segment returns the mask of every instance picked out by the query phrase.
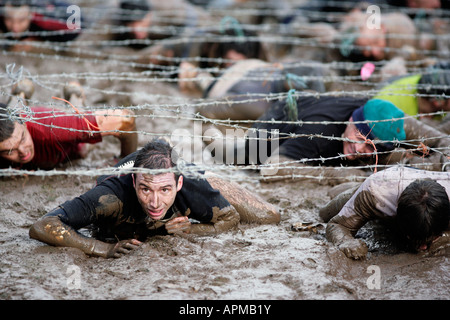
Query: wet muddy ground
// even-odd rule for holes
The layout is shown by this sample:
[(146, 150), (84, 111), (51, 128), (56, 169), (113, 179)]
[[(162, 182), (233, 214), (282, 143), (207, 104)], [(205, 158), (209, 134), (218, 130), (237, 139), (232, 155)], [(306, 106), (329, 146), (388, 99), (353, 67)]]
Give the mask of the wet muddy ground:
[(242, 224), (239, 229), (214, 236), (161, 236), (149, 239), (140, 249), (121, 259), (108, 259), (88, 257), (76, 249), (51, 247), (28, 238), (28, 230), (32, 223), (50, 209), (90, 188), (94, 179), (87, 177), (53, 177), (43, 179), (39, 177), (20, 178), (1, 180), (2, 191), (0, 221), (0, 299), (187, 299), (202, 300), (233, 299), (267, 300), (318, 299), (448, 299), (449, 256), (425, 257), (396, 250), (388, 234), (376, 223), (365, 227), (361, 235), (369, 244), (371, 251), (366, 261), (351, 261), (326, 241), (321, 227), (316, 231), (294, 231), (291, 226), (298, 222), (319, 222), (317, 210), (327, 199), (325, 188), (306, 183), (298, 184), (271, 183), (258, 186), (245, 185), (281, 209), (282, 219), (280, 225), (254, 225)]
[[(254, 192), (279, 208), (283, 220), (277, 225), (255, 225), (241, 224), (239, 229), (214, 236), (161, 236), (149, 239), (140, 249), (121, 259), (108, 259), (88, 257), (77, 249), (52, 247), (29, 238), (28, 229), (41, 216), (58, 205), (90, 189), (94, 184), (95, 177), (87, 175), (31, 176), (0, 177), (0, 299), (182, 299), (207, 300), (230, 299), (236, 300), (351, 299), (448, 299), (450, 279), (449, 256), (426, 257), (397, 250), (388, 234), (377, 222), (367, 226), (358, 234), (369, 243), (370, 253), (365, 261), (352, 261), (325, 240), (324, 233), (325, 225), (318, 216), (318, 211), (329, 199), (327, 193), (330, 187), (304, 182), (285, 182), (259, 183), (255, 178), (242, 182), (243, 186)], [(174, 84), (147, 81), (137, 82), (112, 79), (89, 79), (83, 81), (89, 105), (116, 105), (162, 104), (185, 99)], [(51, 104), (51, 95), (60, 95), (63, 83), (71, 79), (62, 73), (124, 71), (115, 66), (88, 61), (45, 59), (7, 55), (0, 57), (0, 67), (13, 63), (24, 68), (37, 78), (35, 100)], [(174, 127), (192, 129), (192, 122), (186, 119), (172, 119), (145, 117), (149, 110), (141, 110), (137, 128), (142, 131), (139, 140), (140, 147), (156, 133), (170, 134)], [(85, 170), (105, 167), (106, 162), (119, 152), (118, 145), (112, 140), (106, 139), (92, 150), (88, 158), (57, 170)], [(318, 224), (316, 231), (298, 231), (291, 227), (300, 222)], [(56, 79), (41, 77), (48, 74), (60, 74)], [(256, 172), (247, 172), (248, 177), (256, 176)], [(154, 114), (162, 114), (168, 111), (154, 111)]]

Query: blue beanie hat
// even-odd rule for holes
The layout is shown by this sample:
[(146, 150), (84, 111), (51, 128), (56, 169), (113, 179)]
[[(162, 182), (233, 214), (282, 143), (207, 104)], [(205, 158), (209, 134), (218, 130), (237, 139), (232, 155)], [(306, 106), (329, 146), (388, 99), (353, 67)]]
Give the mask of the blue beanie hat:
[[(355, 125), (360, 132), (369, 139), (374, 140), (376, 139), (386, 141), (379, 145), (382, 149), (391, 150), (395, 147), (392, 141), (400, 141), (406, 139), (406, 134), (404, 130), (404, 120), (399, 118), (404, 118), (404, 113), (402, 111), (389, 101), (378, 99), (371, 99), (364, 105), (354, 111), (352, 117), (354, 122), (367, 121), (363, 123), (355, 123)], [(397, 119), (392, 121), (384, 121), (382, 120)]]

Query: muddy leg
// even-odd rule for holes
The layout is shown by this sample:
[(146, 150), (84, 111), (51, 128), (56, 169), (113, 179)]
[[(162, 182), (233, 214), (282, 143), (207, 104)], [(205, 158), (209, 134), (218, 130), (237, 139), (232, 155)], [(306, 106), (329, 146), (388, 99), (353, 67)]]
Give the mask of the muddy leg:
[(227, 181), (217, 177), (208, 177), (207, 179), (213, 188), (218, 189), (221, 193), (239, 213), (241, 222), (265, 224), (278, 223), (280, 220), (280, 214), (274, 206), (268, 203), (258, 196), (241, 187), (241, 186), (234, 182)]

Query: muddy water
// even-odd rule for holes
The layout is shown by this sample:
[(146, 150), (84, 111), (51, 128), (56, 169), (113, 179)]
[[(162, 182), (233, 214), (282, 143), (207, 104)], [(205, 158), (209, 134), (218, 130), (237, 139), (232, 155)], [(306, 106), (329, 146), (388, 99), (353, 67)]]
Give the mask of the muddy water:
[[(298, 222), (326, 225), (319, 220), (318, 211), (329, 199), (327, 195), (328, 187), (309, 183), (254, 183), (250, 179), (242, 185), (279, 208), (283, 220), (277, 225), (242, 225), (236, 230), (209, 237), (185, 236), (162, 236), (149, 239), (140, 249), (125, 257), (115, 260), (88, 257), (76, 249), (51, 247), (29, 238), (28, 228), (41, 216), (58, 205), (86, 191), (94, 185), (94, 177), (61, 176), (45, 177), (30, 176), (0, 179), (0, 299), (239, 299), (448, 299), (450, 277), (448, 256), (426, 257), (397, 250), (390, 239), (377, 224), (368, 225), (360, 234), (369, 244), (370, 252), (366, 261), (351, 261), (325, 240), (324, 229), (319, 226), (315, 231), (294, 231), (292, 226)], [(118, 105), (150, 103), (167, 103), (183, 96), (172, 84), (123, 82), (116, 80), (87, 80), (83, 83), (87, 88), (87, 100), (90, 105)], [(32, 75), (58, 73), (62, 70), (76, 72), (93, 71), (97, 72), (122, 71), (115, 67), (92, 63), (34, 59), (17, 57), (0, 57), (1, 65), (14, 62), (19, 66), (23, 64)], [(140, 147), (155, 133), (169, 134), (174, 127), (191, 129), (192, 124), (187, 120), (167, 120), (159, 118), (143, 117), (138, 119), (138, 129), (147, 133), (140, 136)], [(120, 151), (115, 141), (107, 139), (96, 146), (87, 159), (70, 164), (65, 170), (99, 168)], [(52, 95), (60, 95), (62, 84), (45, 85), (36, 86), (35, 100), (50, 103)], [(94, 88), (109, 89), (113, 92), (133, 92), (131, 95), (101, 93)], [(164, 94), (172, 98), (159, 97), (153, 94)], [(61, 84), (68, 79), (60, 78)]]
[[(425, 257), (396, 250), (388, 238), (378, 236), (377, 225), (366, 227), (362, 233), (372, 250), (366, 261), (351, 261), (326, 241), (321, 228), (317, 232), (292, 230), (292, 225), (298, 222), (309, 222), (320, 223), (317, 212), (326, 198), (326, 187), (314, 188), (306, 183), (285, 185), (281, 184), (263, 185), (252, 189), (281, 209), (283, 219), (279, 225), (241, 225), (239, 229), (212, 237), (184, 236), (161, 236), (150, 239), (138, 250), (128, 256), (115, 260), (88, 257), (76, 249), (51, 247), (28, 238), (28, 229), (37, 218), (55, 206), (90, 188), (93, 182), (91, 178), (31, 177), (0, 181), (2, 189), (0, 220), (0, 299), (228, 299), (447, 299), (449, 280), (449, 256)], [(377, 283), (375, 275), (380, 275)]]

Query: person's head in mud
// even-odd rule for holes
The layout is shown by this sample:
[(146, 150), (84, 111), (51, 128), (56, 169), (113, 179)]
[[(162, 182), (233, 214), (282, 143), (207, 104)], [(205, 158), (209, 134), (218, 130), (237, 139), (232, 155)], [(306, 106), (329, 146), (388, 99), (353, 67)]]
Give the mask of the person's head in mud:
[(228, 67), (237, 61), (247, 59), (254, 59), (267, 60), (265, 51), (261, 43), (256, 38), (256, 33), (239, 28), (228, 28), (223, 30), (216, 36), (214, 38), (220, 41), (209, 41), (203, 44), (201, 50), (201, 56), (205, 58), (213, 59), (223, 59), (227, 61), (221, 63), (220, 60), (213, 62), (207, 61), (208, 59), (200, 63), (200, 68), (217, 67)]
[(2, 21), (4, 31), (14, 33), (18, 35), (28, 30), (30, 26), (32, 19), (32, 15), (30, 6), (28, 1), (1, 1), (1, 8), (0, 17)]
[(12, 162), (20, 164), (24, 164), (29, 162), (33, 159), (35, 152), (33, 140), (25, 124), (12, 120), (7, 111), (7, 105), (0, 103), (0, 157)]
[(403, 112), (390, 102), (379, 99), (371, 99), (364, 105), (354, 111), (346, 128), (342, 136), (345, 139), (343, 143), (343, 152), (348, 160), (354, 160), (361, 157), (370, 157), (376, 151), (389, 151), (395, 148), (395, 141), (401, 141), (406, 138), (406, 134), (404, 130)]
[(386, 47), (385, 29), (382, 25), (380, 28), (369, 28), (352, 26), (347, 28), (342, 31), (342, 37), (337, 40), (338, 42), (340, 52), (342, 56), (353, 62), (357, 62), (369, 60), (374, 60), (379, 61), (384, 59), (386, 55), (385, 51)]
[(423, 251), (428, 249), (432, 243), (440, 237), (444, 231), (448, 229), (450, 218), (450, 204), (448, 195), (444, 187), (440, 184), (433, 180), (430, 179), (426, 180), (416, 180), (406, 187), (400, 196), (398, 202), (396, 222), (401, 234), (406, 240), (408, 246), (417, 251)]
[(151, 7), (147, 0), (124, 0), (119, 3), (120, 15), (116, 24), (127, 27), (131, 29), (117, 37), (123, 39), (134, 39), (141, 40), (149, 38), (149, 31), (148, 29), (151, 25)]
[(450, 95), (450, 63), (446, 62), (441, 62), (431, 67), (423, 73), (418, 83), (417, 91), (418, 97), (419, 113), (432, 113), (441, 111), (450, 112), (450, 99), (448, 98)]
[(397, 0), (399, 1), (395, 1), (393, 5), (419, 9), (417, 8), (426, 9), (437, 9), (442, 7), (442, 5), (441, 0)]
[[(151, 220), (159, 220), (163, 218), (174, 202), (177, 192), (181, 190), (183, 183), (183, 177), (177, 173), (173, 172), (164, 172), (156, 174), (136, 173), (133, 174), (134, 186), (138, 200), (144, 211)], [(175, 161), (177, 157), (176, 153), (168, 143), (162, 140), (154, 140), (146, 145), (139, 151), (134, 164), (134, 168), (142, 168), (158, 170), (161, 169), (170, 169), (176, 167)]]

